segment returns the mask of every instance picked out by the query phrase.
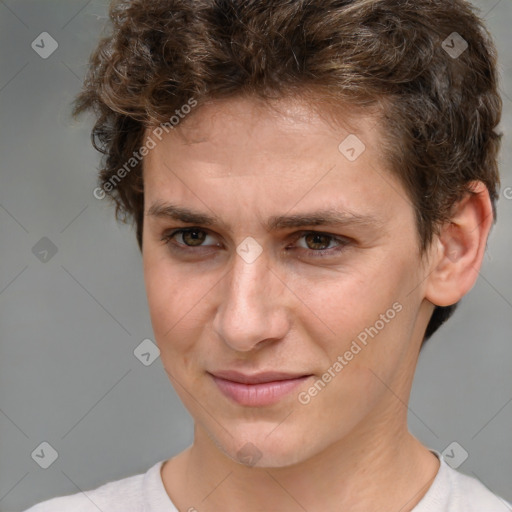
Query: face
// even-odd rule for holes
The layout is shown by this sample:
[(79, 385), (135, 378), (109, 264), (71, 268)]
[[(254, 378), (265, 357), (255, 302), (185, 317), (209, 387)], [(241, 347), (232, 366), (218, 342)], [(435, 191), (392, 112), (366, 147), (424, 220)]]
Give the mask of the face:
[(271, 108), (247, 97), (216, 101), (198, 108), (150, 151), (144, 162), (145, 212), (143, 228), (143, 265), (150, 315), (162, 362), (176, 391), (195, 420), (196, 431), (229, 457), (258, 466), (279, 467), (311, 458), (335, 444), (377, 434), (381, 436), (405, 425), (407, 401), (422, 331), (429, 319), (422, 282), (425, 270), (419, 251), (414, 211), (400, 182), (386, 169), (379, 148), (380, 133), (375, 118), (369, 115), (334, 123), (299, 100), (281, 100)]

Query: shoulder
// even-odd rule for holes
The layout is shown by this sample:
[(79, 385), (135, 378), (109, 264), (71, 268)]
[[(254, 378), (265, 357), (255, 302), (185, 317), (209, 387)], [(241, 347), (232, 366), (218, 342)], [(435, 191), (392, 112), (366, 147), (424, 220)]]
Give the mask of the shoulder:
[(429, 490), (415, 508), (413, 512), (508, 512), (512, 512), (512, 506), (504, 500), (492, 492), (477, 479), (460, 472), (449, 466), (439, 452), (431, 450), (440, 460), (440, 467), (437, 475)]
[(477, 479), (457, 471), (446, 465), (454, 493), (454, 500), (461, 510), (468, 512), (480, 512), (483, 510), (487, 510), (491, 512), (508, 512), (512, 511), (512, 505), (492, 492)]
[(80, 492), (76, 494), (58, 497), (39, 503), (24, 511), (26, 512), (98, 512), (99, 509), (103, 512), (142, 512), (143, 508), (144, 492), (145, 484), (149, 475), (159, 474), (159, 469), (163, 461), (156, 464), (148, 470), (148, 472), (109, 482), (92, 490)]

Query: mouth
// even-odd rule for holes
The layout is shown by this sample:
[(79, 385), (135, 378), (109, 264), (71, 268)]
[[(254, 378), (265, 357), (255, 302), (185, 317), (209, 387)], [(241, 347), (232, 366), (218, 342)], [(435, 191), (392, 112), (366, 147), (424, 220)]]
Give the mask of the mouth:
[(312, 375), (284, 373), (282, 372), (266, 372), (250, 375), (232, 371), (223, 371), (221, 372), (209, 373), (219, 390), (228, 398), (240, 405), (246, 406), (259, 407), (271, 405), (277, 403), (296, 388), (312, 377)]

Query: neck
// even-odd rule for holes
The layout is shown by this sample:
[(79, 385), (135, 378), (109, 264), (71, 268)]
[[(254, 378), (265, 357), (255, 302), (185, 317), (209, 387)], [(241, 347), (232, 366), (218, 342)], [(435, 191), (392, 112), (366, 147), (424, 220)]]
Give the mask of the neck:
[[(394, 430), (383, 428), (382, 423), (374, 426), (371, 430), (359, 428), (350, 435), (309, 459), (286, 467), (272, 468), (248, 467), (237, 463), (220, 451), (202, 428), (196, 426), (193, 445), (163, 466), (162, 477), (167, 491), (172, 500), (180, 510), (204, 512), (223, 510), (241, 510), (252, 512), (264, 510), (294, 512), (308, 510), (359, 512), (381, 509), (399, 510), (403, 512), (411, 511), (428, 490), (439, 468), (439, 460), (406, 430), (406, 420), (402, 419)], [(391, 411), (381, 421), (397, 422), (396, 411)]]

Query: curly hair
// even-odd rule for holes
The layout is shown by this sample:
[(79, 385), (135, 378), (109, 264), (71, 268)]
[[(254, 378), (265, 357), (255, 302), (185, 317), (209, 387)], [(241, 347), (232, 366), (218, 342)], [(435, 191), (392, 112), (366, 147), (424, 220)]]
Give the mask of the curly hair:
[[(141, 251), (144, 207), (143, 158), (133, 159), (141, 147), (146, 129), (165, 122), (193, 99), (199, 106), (208, 100), (239, 95), (255, 95), (268, 101), (295, 94), (313, 95), (317, 102), (363, 108), (379, 106), (383, 131), (382, 149), (390, 169), (401, 180), (415, 210), (420, 250), (424, 252), (441, 225), (449, 220), (452, 207), (468, 193), (471, 180), (481, 180), (489, 189), (494, 215), (500, 187), (497, 160), (502, 134), (495, 131), (501, 117), (502, 99), (498, 93), (497, 52), (492, 39), (476, 9), (465, 0), (114, 0), (110, 5), (109, 35), (104, 36), (91, 56), (83, 88), (74, 101), (73, 115), (92, 110), (96, 120), (91, 136), (94, 147), (103, 154), (98, 186), (115, 202), (117, 220), (135, 222), (138, 246)], [(425, 333), (425, 342), (454, 311), (456, 304), (445, 307), (436, 306)], [(126, 171), (126, 162), (131, 160), (132, 171)]]

